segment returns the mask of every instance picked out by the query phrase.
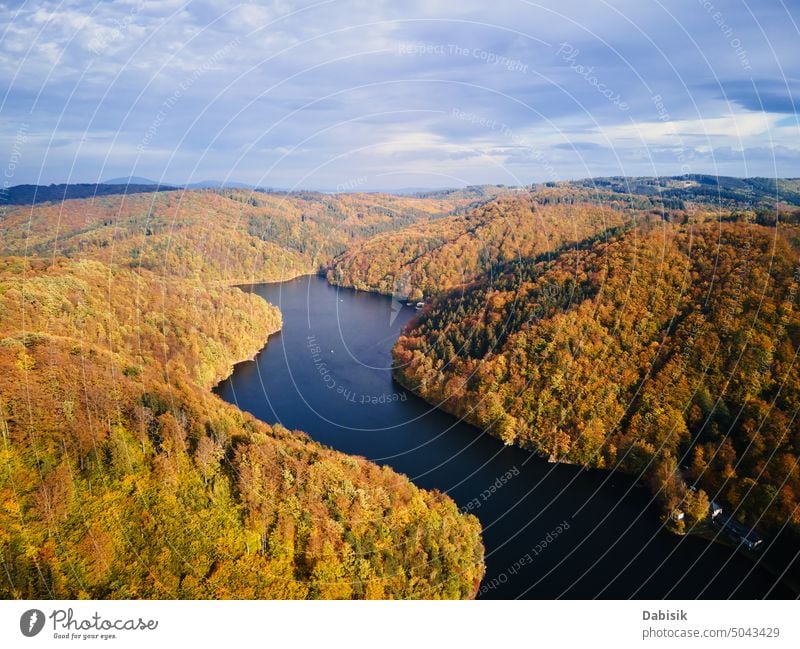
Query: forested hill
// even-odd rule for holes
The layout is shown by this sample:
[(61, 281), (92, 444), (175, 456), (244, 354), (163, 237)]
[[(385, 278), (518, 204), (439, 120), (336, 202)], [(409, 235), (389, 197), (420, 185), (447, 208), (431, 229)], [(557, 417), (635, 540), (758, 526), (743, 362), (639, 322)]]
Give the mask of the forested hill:
[(253, 356), (282, 322), (277, 308), (226, 284), (239, 278), (274, 279), (311, 270), (317, 258), (374, 228), (392, 227), (392, 219), (431, 218), (452, 208), (454, 203), (400, 199), (381, 208), (379, 199), (358, 196), (333, 199), (318, 195), (253, 204), (248, 193), (173, 192), (96, 198), (11, 210), (0, 232), (0, 496), (0, 598), (460, 598), (474, 596), (484, 571), (479, 522), (462, 514), (447, 496), (419, 489), (389, 469), (324, 448), (300, 433), (261, 423), (212, 395), (207, 388), (229, 372), (233, 363)]
[(406, 296), (413, 300), (429, 297), (451, 288), (467, 284), (486, 271), (506, 262), (548, 254), (596, 236), (604, 236), (610, 231), (671, 212), (646, 197), (623, 197), (611, 193), (599, 194), (570, 186), (519, 191), (499, 197), (467, 212), (428, 223), (421, 222), (397, 231), (385, 233), (353, 245), (331, 262), (327, 275), (329, 281), (337, 285)]
[(527, 259), (509, 263), (493, 275), (484, 275), (466, 289), (448, 293), (424, 309), (399, 340), (394, 351), (397, 378), (431, 402), (460, 415), (511, 444), (519, 444), (554, 460), (610, 469), (618, 468), (645, 479), (664, 506), (665, 515), (680, 530), (706, 518), (709, 497), (719, 502), (738, 519), (765, 530), (779, 530), (785, 523), (800, 531), (800, 429), (795, 415), (800, 404), (800, 372), (795, 357), (800, 341), (800, 314), (797, 309), (800, 232), (796, 226), (765, 227), (745, 218), (737, 222), (700, 222), (680, 224), (656, 219), (623, 233), (570, 249), (546, 261)]
[(430, 301), (395, 346), (396, 376), (424, 397), (513, 444), (520, 444), (554, 460), (625, 471), (646, 479), (678, 529), (703, 518), (711, 497), (741, 520), (766, 530), (800, 525), (800, 432), (796, 416), (800, 388), (795, 356), (800, 340), (797, 300), (800, 229), (791, 200), (770, 203), (749, 184), (723, 205), (705, 192), (665, 194), (675, 183), (624, 193), (611, 178), (605, 186), (574, 182), (515, 189), (485, 187), (408, 196), (375, 194), (263, 193), (229, 189), (100, 196), (4, 209), (0, 241), (0, 553), (4, 569), (0, 593), (4, 597), (269, 597), (469, 597), (484, 573), (479, 521), (460, 514), (448, 496), (419, 489), (391, 470), (323, 448), (304, 435), (257, 422), (207, 391), (241, 359), (252, 357), (281, 322), (279, 311), (230, 284), (284, 279), (326, 268), (333, 283)]
[(100, 196), (148, 193), (159, 191), (173, 191), (179, 188), (161, 184), (145, 184), (133, 182), (129, 183), (106, 183), (92, 184), (84, 183), (37, 185), (16, 185), (0, 191), (0, 207), (7, 205), (31, 206), (38, 203), (53, 202), (60, 202), (66, 200), (96, 197)]
[(8, 209), (0, 234), (0, 254), (58, 256), (79, 259), (94, 259), (126, 268), (151, 270), (167, 276), (231, 282), (275, 281), (318, 271), (323, 263), (363, 238), (417, 223), (432, 221), (489, 199), (485, 197), (463, 196), (424, 198), (378, 194), (263, 193), (240, 190), (193, 190), (105, 196)]
[[(328, 264), (327, 275), (329, 281), (337, 285), (395, 295), (413, 300), (428, 298), (455, 287), (467, 285), (481, 274), (507, 262), (550, 254), (593, 238), (606, 236), (609, 232), (654, 219), (676, 222), (735, 221), (746, 217), (761, 225), (800, 223), (800, 180), (753, 178), (745, 179), (697, 175), (667, 178), (639, 178), (615, 177), (543, 183), (524, 188), (507, 188), (485, 203), (432, 222), (422, 221), (354, 243)], [(423, 196), (452, 197), (473, 195), (480, 187), (461, 190), (431, 192)]]
[(639, 195), (681, 207), (688, 202), (703, 203), (719, 207), (756, 209), (767, 215), (774, 215), (777, 207), (800, 207), (800, 179), (781, 179), (757, 177), (741, 178), (700, 174), (688, 174), (683, 176), (667, 177), (617, 177), (593, 178), (561, 184), (601, 191), (610, 191), (618, 194)]

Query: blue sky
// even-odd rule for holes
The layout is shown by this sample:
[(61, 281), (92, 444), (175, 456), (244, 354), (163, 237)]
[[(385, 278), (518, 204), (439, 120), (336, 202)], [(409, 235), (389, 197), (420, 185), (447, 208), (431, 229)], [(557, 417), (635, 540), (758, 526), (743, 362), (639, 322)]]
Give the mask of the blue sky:
[(800, 176), (800, 71), (800, 7), (797, 0), (575, 1), (288, 1), (251, 3), (118, 0), (98, 3), (66, 0), (62, 2), (11, 2), (0, 5), (0, 157), (5, 183), (94, 182), (116, 176), (139, 175), (169, 182), (227, 179), (275, 187), (362, 189), (452, 186), (485, 182), (511, 184), (602, 175), (670, 175), (690, 172), (729, 175)]

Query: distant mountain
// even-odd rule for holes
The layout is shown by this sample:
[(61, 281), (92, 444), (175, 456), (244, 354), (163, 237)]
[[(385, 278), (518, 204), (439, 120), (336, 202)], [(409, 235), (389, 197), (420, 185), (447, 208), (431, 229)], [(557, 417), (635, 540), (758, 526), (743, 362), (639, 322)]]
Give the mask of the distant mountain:
[(233, 189), (246, 189), (255, 190), (260, 189), (255, 185), (234, 181), (207, 180), (183, 185), (187, 189), (220, 189), (224, 188)]
[(248, 189), (257, 189), (256, 185), (230, 180), (226, 181), (216, 180), (206, 180), (190, 183), (166, 183), (163, 181), (156, 181), (145, 177), (137, 176), (119, 177), (106, 180), (102, 184), (107, 184), (123, 185), (127, 184), (134, 185), (156, 185), (190, 189), (220, 189), (225, 188)]
[[(158, 185), (165, 186), (164, 182), (155, 181), (146, 177), (136, 176), (131, 176), (129, 177), (118, 177), (105, 180), (100, 184), (109, 185)], [(173, 187), (178, 185), (169, 185)]]
[(480, 198), (491, 198), (501, 194), (510, 193), (518, 190), (519, 188), (499, 184), (497, 185), (470, 185), (458, 188), (429, 188), (401, 190), (396, 190), (390, 193), (412, 193), (418, 197), (429, 198), (457, 197)]
[[(450, 193), (448, 192), (458, 191), (457, 189), (449, 188), (414, 187), (413, 187), (402, 187), (404, 188), (386, 189), (375, 189), (363, 190), (366, 193), (382, 193), (401, 196), (406, 195), (425, 196), (435, 194)], [(334, 193), (347, 193), (348, 190), (342, 191), (337, 191)], [(356, 189), (351, 190), (352, 191), (362, 191), (357, 189)]]
[(160, 191), (171, 191), (179, 189), (178, 187), (152, 184), (82, 184), (20, 185), (11, 187), (4, 191), (0, 191), (0, 205), (30, 205), (47, 202), (58, 202), (70, 199), (91, 198), (91, 197), (121, 194), (133, 194)]
[(777, 201), (793, 205), (800, 205), (800, 179), (751, 178), (742, 178), (701, 174), (688, 174), (690, 175), (667, 177), (614, 177), (590, 178), (571, 182), (545, 183), (546, 186), (574, 186), (611, 191), (617, 193), (641, 195), (650, 197), (657, 196), (661, 199), (675, 199), (681, 201), (692, 201), (727, 207), (773, 207)]
[[(761, 212), (773, 211), (777, 201), (784, 205), (800, 206), (800, 179), (746, 178), (694, 174), (685, 176), (663, 177), (602, 177), (534, 184), (527, 187), (537, 192), (558, 188), (562, 191), (599, 191), (606, 194), (634, 196), (670, 209), (683, 209), (686, 201), (701, 203), (717, 207), (755, 209)], [(459, 188), (444, 188), (438, 189), (409, 187), (396, 189), (338, 192), (263, 187), (237, 181), (207, 180), (185, 184), (164, 184), (145, 177), (132, 176), (112, 178), (98, 184), (19, 185), (0, 191), (0, 205), (29, 205), (37, 203), (115, 194), (131, 194), (182, 189), (243, 190), (254, 192), (297, 195), (380, 194), (439, 200), (470, 200), (478, 202), (490, 200), (500, 195), (518, 193), (525, 188), (500, 185), (472, 185)]]

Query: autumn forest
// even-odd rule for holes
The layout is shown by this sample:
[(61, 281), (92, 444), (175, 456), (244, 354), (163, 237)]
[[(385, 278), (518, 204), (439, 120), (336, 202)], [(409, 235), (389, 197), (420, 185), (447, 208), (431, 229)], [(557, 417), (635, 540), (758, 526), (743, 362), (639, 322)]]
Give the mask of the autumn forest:
[[(481, 523), (444, 493), (420, 488), (399, 472), (318, 444), (313, 430), (294, 431), (260, 422), (210, 392), (240, 361), (252, 358), (283, 325), (280, 309), (237, 286), (318, 274), (334, 285), (388, 295), (420, 308), (393, 346), (394, 379), (429, 403), (547, 461), (622, 472), (640, 482), (657, 501), (663, 525), (671, 534), (709, 534), (710, 513), (718, 506), (742, 527), (766, 538), (780, 532), (800, 540), (800, 370), (795, 360), (800, 346), (800, 204), (797, 182), (696, 178), (554, 182), (521, 187), (487, 186), (415, 194), (270, 192), (235, 189), (123, 192), (5, 207), (0, 230), (0, 596), (7, 598), (468, 598), (476, 596), (485, 571)], [(784, 199), (769, 202), (777, 187)]]

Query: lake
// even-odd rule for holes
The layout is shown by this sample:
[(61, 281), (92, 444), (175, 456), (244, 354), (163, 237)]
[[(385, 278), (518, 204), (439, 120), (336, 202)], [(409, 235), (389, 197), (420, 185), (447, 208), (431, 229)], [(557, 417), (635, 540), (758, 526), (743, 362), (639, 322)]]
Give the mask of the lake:
[(477, 515), (483, 528), (487, 570), (479, 598), (730, 598), (793, 597), (792, 593), (747, 555), (700, 538), (674, 535), (663, 530), (650, 494), (628, 476), (550, 463), (519, 448), (507, 447), (494, 438), (433, 407), (397, 385), (391, 377), (391, 349), (403, 325), (416, 315), (414, 309), (388, 297), (332, 287), (322, 277), (308, 276), (286, 282), (245, 287), (282, 309), (284, 329), (273, 336), (255, 361), (238, 363), (232, 376), (214, 390), (223, 398), (266, 422), (302, 430), (322, 444), (384, 464), (409, 477), (416, 485), (448, 493), (463, 511)]

